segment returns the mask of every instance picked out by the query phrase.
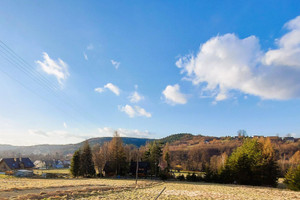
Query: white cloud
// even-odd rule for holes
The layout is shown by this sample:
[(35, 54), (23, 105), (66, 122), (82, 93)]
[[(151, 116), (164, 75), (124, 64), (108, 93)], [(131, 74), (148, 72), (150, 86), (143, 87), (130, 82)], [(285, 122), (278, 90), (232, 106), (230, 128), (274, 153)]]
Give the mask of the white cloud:
[(124, 112), (131, 118), (133, 118), (137, 116), (143, 116), (149, 118), (152, 116), (151, 113), (147, 112), (145, 109), (138, 106), (133, 106), (133, 107), (129, 105), (124, 105), (126, 106), (119, 106), (119, 110), (122, 112)]
[(177, 84), (173, 85), (175, 86), (169, 85), (167, 86), (163, 92), (162, 92), (166, 100), (166, 102), (172, 105), (179, 104), (186, 104), (187, 102), (187, 100), (186, 95), (181, 93), (180, 90), (180, 86)]
[(136, 103), (144, 99), (145, 98), (141, 95), (136, 91), (132, 93), (129, 97), (130, 102), (135, 103)]
[(134, 130), (129, 129), (125, 129), (121, 128), (115, 129), (109, 127), (106, 127), (102, 128), (97, 129), (102, 137), (105, 136), (112, 137), (115, 131), (117, 131), (120, 135), (122, 137), (136, 137), (138, 138), (149, 137), (149, 131), (141, 131), (137, 129), (132, 129)]
[(114, 69), (118, 69), (121, 63), (114, 60), (111, 60), (112, 65), (116, 68)]
[(43, 55), (44, 61), (35, 61), (41, 68), (43, 71), (50, 75), (54, 75), (57, 79), (60, 84), (62, 85), (64, 80), (66, 80), (69, 76), (70, 75), (68, 71), (68, 65), (63, 61), (60, 58), (56, 61), (51, 59), (46, 52), (43, 52)]
[(88, 57), (86, 53), (83, 53), (85, 61), (86, 60), (88, 60)]
[(270, 50), (266, 53), (263, 60), (265, 65), (277, 65), (291, 67), (300, 68), (300, 16), (298, 16), (298, 17), (292, 20), (285, 24), (285, 28), (286, 28), (290, 31), (282, 37), (277, 41), (277, 43), (279, 47), (278, 49)]
[(107, 83), (103, 88), (99, 87), (101, 88), (95, 88), (94, 90), (97, 92), (101, 93), (105, 91), (105, 89), (108, 89), (118, 96), (120, 95), (120, 89), (115, 85), (111, 83)]
[(86, 48), (88, 50), (93, 50), (94, 48), (93, 44), (89, 44)]
[(150, 118), (152, 116), (151, 113), (147, 112), (145, 109), (138, 106), (134, 106), (135, 110), (137, 114), (135, 115), (140, 116), (144, 116), (148, 118)]
[(33, 137), (34, 139), (33, 144), (35, 143), (34, 141), (38, 141), (37, 144), (43, 144), (41, 143), (48, 144), (59, 144), (76, 143), (81, 142), (86, 139), (90, 137), (88, 136), (83, 136), (72, 134), (66, 131), (60, 130), (49, 131), (45, 131), (29, 129), (28, 131), (29, 135), (28, 138)]
[(94, 90), (97, 92), (101, 93), (105, 91), (104, 88), (95, 88)]
[(251, 36), (240, 40), (235, 34), (228, 34), (214, 37), (202, 44), (199, 51), (196, 56), (192, 55), (188, 55), (179, 59), (175, 64), (182, 69), (182, 73), (186, 74), (185, 79), (192, 81), (196, 85), (201, 85), (202, 91), (209, 92), (215, 97), (215, 101), (220, 101), (226, 99), (230, 96), (230, 92), (237, 91), (247, 94), (257, 96), (263, 99), (276, 99), (281, 100), (300, 97), (300, 16), (284, 25), (290, 31), (277, 40), (278, 48), (264, 52), (261, 50), (258, 38), (254, 36)]
[(64, 128), (67, 128), (67, 125), (65, 121), (63, 124)]
[(130, 115), (128, 116), (132, 118), (135, 117), (136, 113), (133, 107), (129, 105), (124, 105), (126, 106), (119, 106), (119, 110), (126, 113), (128, 115)]
[(120, 89), (116, 86), (111, 83), (109, 83), (105, 85), (104, 88), (108, 88), (110, 90), (118, 96), (120, 95)]

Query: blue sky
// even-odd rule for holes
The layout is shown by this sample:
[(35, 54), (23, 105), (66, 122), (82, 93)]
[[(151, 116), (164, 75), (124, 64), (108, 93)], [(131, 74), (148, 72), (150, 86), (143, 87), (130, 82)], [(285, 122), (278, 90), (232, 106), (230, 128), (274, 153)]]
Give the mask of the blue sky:
[[(159, 138), (175, 133), (185, 132), (215, 136), (235, 135), (239, 129), (245, 129), (249, 135), (277, 135), (284, 136), (288, 133), (300, 138), (300, 59), (300, 3), (296, 1), (152, 1), (0, 1), (0, 84), (0, 144), (28, 145), (45, 143), (54, 144), (74, 143), (90, 137), (111, 136), (114, 130), (118, 130), (122, 136)], [(9, 49), (13, 50), (26, 64), (10, 52)]]

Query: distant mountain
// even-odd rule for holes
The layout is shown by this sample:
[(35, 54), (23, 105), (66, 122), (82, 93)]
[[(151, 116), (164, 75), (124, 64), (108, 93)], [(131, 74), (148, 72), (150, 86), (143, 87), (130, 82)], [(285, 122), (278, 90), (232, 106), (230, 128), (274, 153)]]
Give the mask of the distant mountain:
[[(16, 155), (20, 154), (23, 155), (40, 154), (44, 155), (51, 154), (53, 154), (52, 155), (57, 153), (65, 155), (72, 153), (81, 147), (85, 141), (76, 144), (56, 145), (50, 145), (46, 144), (42, 145), (24, 146), (2, 145), (0, 143), (0, 158), (3, 157), (10, 155)], [(136, 146), (139, 147), (146, 144), (148, 142), (153, 141), (153, 139), (143, 138), (138, 138), (122, 137), (123, 143), (128, 145), (131, 144)], [(100, 137), (96, 138), (91, 138), (87, 140), (91, 146), (92, 147), (97, 144), (102, 145), (103, 143), (111, 141), (112, 137)]]
[(0, 145), (0, 151), (14, 150), (16, 147), (16, 146), (1, 144)]

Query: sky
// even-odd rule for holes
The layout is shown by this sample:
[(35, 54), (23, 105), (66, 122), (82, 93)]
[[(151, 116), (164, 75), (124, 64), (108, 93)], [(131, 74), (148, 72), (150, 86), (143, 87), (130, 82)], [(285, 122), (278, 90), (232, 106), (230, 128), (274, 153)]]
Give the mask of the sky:
[(114, 131), (118, 131), (121, 136), (147, 138), (160, 138), (177, 133), (188, 133), (215, 136), (235, 136), (240, 129), (246, 130), (248, 135), (279, 136), (283, 137), (289, 134), (300, 138), (300, 1), (294, 1), (175, 1), (57, 1), (17, 1), (5, 0), (0, 2), (0, 144), (24, 145), (77, 143), (91, 137), (113, 136)]

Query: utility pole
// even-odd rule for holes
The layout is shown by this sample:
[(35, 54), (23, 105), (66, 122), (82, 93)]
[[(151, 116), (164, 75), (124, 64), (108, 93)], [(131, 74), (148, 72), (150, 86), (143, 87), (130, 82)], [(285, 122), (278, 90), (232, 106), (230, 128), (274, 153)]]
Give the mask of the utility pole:
[(137, 156), (136, 169), (136, 186), (137, 186), (138, 172), (138, 164), (139, 166), (138, 161), (139, 150), (138, 148)]

